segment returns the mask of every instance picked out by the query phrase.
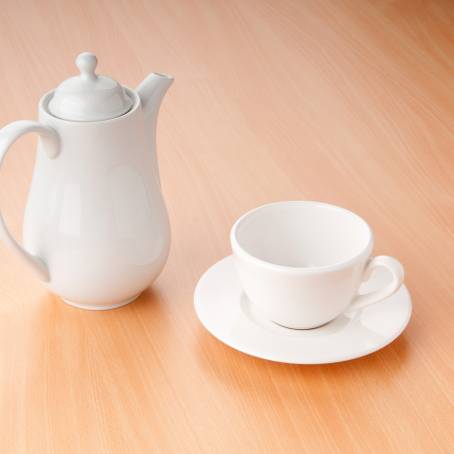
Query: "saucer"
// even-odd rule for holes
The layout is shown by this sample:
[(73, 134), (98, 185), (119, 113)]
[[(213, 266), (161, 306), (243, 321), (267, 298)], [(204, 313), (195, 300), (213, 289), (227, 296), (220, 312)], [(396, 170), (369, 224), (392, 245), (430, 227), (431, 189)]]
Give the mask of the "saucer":
[[(218, 339), (229, 346), (244, 353), (260, 358), (278, 362), (298, 364), (319, 364), (332, 363), (354, 359), (370, 354), (386, 346), (398, 337), (408, 324), (412, 310), (411, 298), (407, 289), (404, 285), (392, 296), (382, 301), (359, 310), (345, 312), (324, 326), (308, 330), (298, 330), (286, 328), (264, 318), (258, 310), (243, 293), (234, 265), (232, 256), (228, 256), (208, 269), (197, 284), (194, 297), (195, 308), (198, 318), (207, 330)], [(377, 269), (369, 281), (362, 285), (359, 293), (368, 292), (380, 287), (390, 278), (386, 270)]]

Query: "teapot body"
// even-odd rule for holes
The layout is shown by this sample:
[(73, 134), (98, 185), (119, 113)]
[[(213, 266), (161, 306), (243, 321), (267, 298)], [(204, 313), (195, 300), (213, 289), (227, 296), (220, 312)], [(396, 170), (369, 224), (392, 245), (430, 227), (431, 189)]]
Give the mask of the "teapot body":
[(57, 131), (60, 142), (60, 151), (56, 159), (49, 159), (45, 141), (39, 140), (34, 172), (26, 208), (23, 230), (23, 247), (33, 256), (38, 257), (47, 265), (49, 278), (46, 284), (50, 290), (75, 306), (91, 309), (107, 309), (125, 304), (140, 294), (160, 273), (168, 256), (170, 241), (170, 229), (166, 208), (161, 192), (155, 146), (155, 130), (147, 124), (139, 96), (133, 90), (127, 90), (134, 103), (129, 112), (119, 117), (103, 121), (83, 122), (62, 120), (50, 114), (47, 107), (53, 93), (46, 94), (39, 104), (39, 122)]

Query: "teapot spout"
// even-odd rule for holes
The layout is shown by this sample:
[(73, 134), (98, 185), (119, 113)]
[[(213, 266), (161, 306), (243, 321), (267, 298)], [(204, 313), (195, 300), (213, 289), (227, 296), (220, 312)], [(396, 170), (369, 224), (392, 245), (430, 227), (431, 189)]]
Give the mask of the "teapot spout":
[(164, 74), (152, 73), (137, 87), (136, 91), (139, 96), (145, 118), (146, 129), (150, 132), (145, 136), (148, 136), (149, 145), (151, 153), (151, 157), (153, 164), (153, 170), (156, 182), (160, 185), (160, 178), (156, 150), (156, 126), (159, 109), (163, 98), (168, 89), (173, 82), (173, 77)]
[(148, 120), (156, 120), (156, 117), (163, 98), (168, 89), (173, 82), (173, 77), (168, 75), (156, 73), (152, 73), (138, 86), (136, 90), (140, 98), (144, 112)]

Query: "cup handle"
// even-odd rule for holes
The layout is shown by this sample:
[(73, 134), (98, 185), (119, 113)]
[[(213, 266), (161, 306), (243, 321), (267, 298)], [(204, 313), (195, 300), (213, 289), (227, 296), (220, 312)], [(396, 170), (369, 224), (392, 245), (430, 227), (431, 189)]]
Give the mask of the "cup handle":
[(356, 296), (349, 308), (355, 310), (363, 308), (367, 306), (378, 302), (394, 294), (400, 288), (403, 283), (404, 277), (404, 269), (401, 263), (395, 258), (388, 256), (378, 256), (369, 260), (363, 273), (363, 281), (367, 281), (370, 277), (374, 269), (378, 267), (383, 267), (389, 270), (392, 276), (392, 281), (379, 290)]
[[(60, 142), (58, 134), (55, 130), (50, 127), (41, 124), (37, 122), (24, 120), (11, 123), (0, 130), (0, 167), (6, 154), (13, 143), (23, 135), (30, 132), (34, 132), (38, 133), (43, 143), (45, 151), (51, 160), (58, 155), (60, 150)], [(46, 264), (41, 258), (31, 254), (24, 249), (14, 238), (9, 231), (2, 215), (0, 211), (0, 238), (26, 263), (34, 270), (40, 279), (46, 282), (50, 280), (48, 268)]]

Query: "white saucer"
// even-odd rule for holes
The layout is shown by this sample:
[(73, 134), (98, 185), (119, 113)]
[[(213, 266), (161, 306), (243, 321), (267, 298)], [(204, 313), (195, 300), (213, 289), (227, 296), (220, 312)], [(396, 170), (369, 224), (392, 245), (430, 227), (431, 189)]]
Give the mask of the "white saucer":
[[(298, 364), (318, 364), (339, 362), (361, 357), (376, 351), (389, 344), (399, 336), (408, 324), (412, 310), (411, 298), (405, 286), (392, 296), (376, 304), (357, 311), (346, 312), (331, 322), (321, 327), (309, 330), (297, 330), (285, 328), (265, 319), (243, 293), (234, 267), (232, 255), (220, 261), (207, 270), (198, 283), (195, 292), (195, 308), (198, 317), (207, 330), (218, 339), (231, 347), (249, 355), (273, 361)], [(367, 292), (379, 287), (388, 277), (386, 271), (377, 270), (369, 281), (361, 287), (361, 292)]]

